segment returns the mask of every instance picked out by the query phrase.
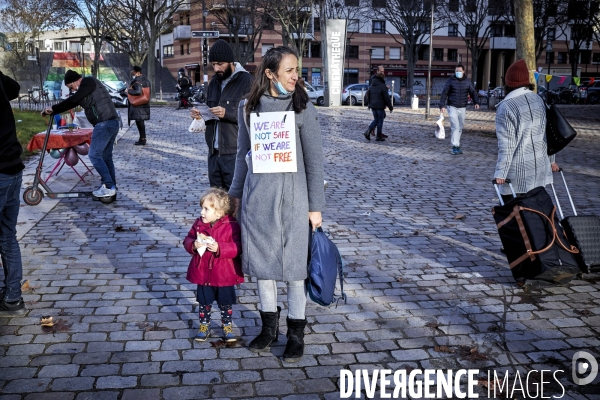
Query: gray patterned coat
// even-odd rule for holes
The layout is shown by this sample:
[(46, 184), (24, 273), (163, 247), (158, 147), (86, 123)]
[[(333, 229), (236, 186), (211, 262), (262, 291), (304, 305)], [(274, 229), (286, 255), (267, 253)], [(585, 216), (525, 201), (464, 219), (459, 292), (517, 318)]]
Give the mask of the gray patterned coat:
[[(295, 115), (296, 129), (297, 173), (253, 173), (251, 161), (249, 167), (244, 159), (251, 148), (250, 136), (245, 122), (246, 118), (243, 107), (246, 101), (242, 100), (238, 109), (239, 132), (237, 154), (233, 181), (229, 191), (230, 196), (242, 199), (238, 216), (242, 232), (242, 269), (245, 274), (262, 279), (268, 279), (280, 281), (296, 281), (306, 279), (310, 229), (308, 211), (322, 211), (325, 205), (323, 181), (323, 161), (322, 138), (317, 111), (311, 103), (307, 103), (307, 109)], [(259, 112), (285, 111), (291, 101), (291, 97), (272, 97), (265, 94), (261, 99)]]
[[(498, 141), (498, 157), (494, 178), (510, 179), (516, 193), (525, 193), (534, 188), (540, 186), (544, 187), (552, 182), (551, 164), (554, 160), (554, 156), (548, 157), (545, 131), (546, 127), (546, 110), (543, 100), (536, 94), (525, 88), (512, 90), (497, 107), (496, 120), (496, 133)], [(502, 194), (511, 194), (509, 185), (502, 185)]]

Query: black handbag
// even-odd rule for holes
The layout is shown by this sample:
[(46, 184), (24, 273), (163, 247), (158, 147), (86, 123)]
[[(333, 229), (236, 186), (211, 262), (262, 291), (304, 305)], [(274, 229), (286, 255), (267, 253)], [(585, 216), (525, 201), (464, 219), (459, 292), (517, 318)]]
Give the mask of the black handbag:
[(557, 153), (569, 144), (576, 136), (576, 131), (567, 121), (556, 106), (554, 103), (548, 108), (546, 106), (546, 128), (547, 150), (547, 155), (552, 155)]

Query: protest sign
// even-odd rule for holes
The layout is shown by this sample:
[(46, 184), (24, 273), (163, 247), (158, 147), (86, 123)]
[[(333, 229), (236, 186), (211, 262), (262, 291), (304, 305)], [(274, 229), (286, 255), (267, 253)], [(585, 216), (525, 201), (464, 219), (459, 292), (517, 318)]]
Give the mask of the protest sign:
[(297, 172), (295, 124), (295, 116), (293, 111), (286, 111), (282, 112), (277, 112), (251, 113), (250, 120), (251, 154), (252, 165), (254, 173), (268, 173)]

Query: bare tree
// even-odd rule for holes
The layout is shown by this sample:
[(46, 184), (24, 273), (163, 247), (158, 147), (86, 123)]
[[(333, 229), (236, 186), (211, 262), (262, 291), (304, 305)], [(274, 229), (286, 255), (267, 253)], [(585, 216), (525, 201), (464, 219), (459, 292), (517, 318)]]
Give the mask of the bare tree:
[(545, 41), (551, 33), (555, 36), (557, 29), (560, 30), (560, 26), (565, 23), (565, 14), (559, 11), (564, 8), (565, 0), (534, 0), (534, 25), (535, 51), (536, 61), (540, 57), (545, 49)]
[(98, 76), (99, 63), (102, 46), (105, 38), (111, 30), (109, 21), (107, 16), (115, 7), (118, 1), (114, 0), (67, 0), (67, 10), (77, 16), (79, 20), (83, 23), (90, 37), (94, 54), (92, 62), (92, 73), (94, 77)]
[[(414, 76), (414, 71), (420, 48), (429, 37), (430, 30), (431, 8), (431, 0), (373, 0), (372, 16), (388, 22), (395, 28), (398, 33), (392, 33), (386, 27), (386, 32), (398, 43), (404, 45), (405, 58), (407, 59), (407, 88), (412, 89)], [(444, 25), (440, 19), (434, 21), (434, 33)], [(439, 7), (435, 4), (434, 10)]]
[(508, 0), (452, 0), (442, 5), (442, 17), (446, 25), (453, 24), (466, 27), (464, 33), (460, 29), (456, 29), (456, 35), (460, 36), (464, 41), (471, 54), (471, 74), (473, 82), (477, 80), (478, 65), (483, 52), (483, 48), (489, 40), (493, 40), (493, 36), (502, 36), (502, 32), (496, 32), (496, 28), (501, 30), (501, 24), (510, 21), (511, 8)]
[(121, 0), (115, 6), (106, 12), (106, 17), (109, 23), (106, 37), (116, 49), (128, 54), (131, 65), (142, 65), (146, 58), (148, 53), (148, 38), (146, 30), (144, 27), (145, 21), (147, 3), (143, 0)]
[(38, 0), (0, 0), (0, 29), (8, 34), (7, 39), (11, 47), (10, 53), (4, 59), (4, 66), (10, 70), (15, 78), (19, 76), (18, 72), (26, 69), (27, 55), (31, 53), (35, 47), (34, 42), (44, 31), (55, 28), (67, 29), (74, 26), (71, 21), (72, 15), (64, 12), (64, 0), (49, 0), (41, 6)]
[(253, 60), (253, 55), (261, 40), (266, 17), (263, 11), (267, 4), (262, 0), (211, 0), (211, 12), (226, 29), (229, 33), (229, 42), (232, 46), (235, 56), (236, 61), (243, 65)]
[(563, 23), (558, 26), (561, 30), (560, 36), (564, 37), (565, 44), (568, 49), (569, 59), (571, 66), (572, 77), (577, 76), (577, 72), (580, 56), (583, 50), (589, 48), (594, 37), (594, 29), (596, 20), (596, 16), (599, 12), (598, 1), (594, 0), (566, 0), (559, 5), (558, 13)]
[(312, 15), (314, 4), (314, 0), (270, 0), (268, 8), (264, 11), (272, 20), (278, 24), (274, 29), (282, 35), (283, 44), (293, 48), (298, 53), (299, 57), (298, 63), (301, 71), (302, 65), (302, 59), (306, 49), (307, 42), (313, 39)]

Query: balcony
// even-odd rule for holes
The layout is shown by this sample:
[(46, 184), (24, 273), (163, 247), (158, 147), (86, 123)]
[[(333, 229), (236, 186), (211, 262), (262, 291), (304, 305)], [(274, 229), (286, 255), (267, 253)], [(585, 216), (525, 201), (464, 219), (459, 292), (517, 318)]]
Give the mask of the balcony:
[(499, 36), (490, 38), (490, 48), (496, 50), (516, 50), (516, 38), (512, 37), (502, 36)]
[[(227, 25), (221, 23), (213, 22), (211, 25), (212, 30), (219, 31), (220, 36), (232, 36)], [(242, 38), (253, 34), (253, 26), (249, 24), (243, 24), (239, 26), (238, 36)]]
[(177, 11), (189, 11), (191, 7), (190, 4), (191, 4), (191, 0), (183, 0), (179, 5), (177, 9)]
[(179, 25), (174, 28), (173, 33), (173, 39), (176, 40), (184, 40), (191, 39), (191, 26), (189, 25)]

